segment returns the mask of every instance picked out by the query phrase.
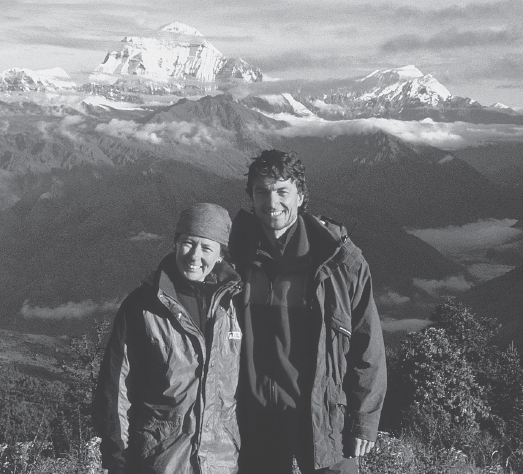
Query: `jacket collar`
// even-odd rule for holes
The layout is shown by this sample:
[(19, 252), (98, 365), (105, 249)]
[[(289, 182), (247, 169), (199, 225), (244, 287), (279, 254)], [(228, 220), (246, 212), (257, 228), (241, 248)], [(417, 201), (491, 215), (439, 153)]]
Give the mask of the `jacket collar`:
[[(361, 252), (348, 237), (345, 228), (340, 225), (334, 225), (305, 211), (300, 212), (314, 256), (314, 260), (320, 265), (336, 266), (343, 262), (351, 266), (358, 260)], [(241, 209), (234, 218), (231, 231), (229, 248), (233, 261), (239, 263), (253, 258), (259, 245), (263, 231), (259, 222), (254, 214)]]

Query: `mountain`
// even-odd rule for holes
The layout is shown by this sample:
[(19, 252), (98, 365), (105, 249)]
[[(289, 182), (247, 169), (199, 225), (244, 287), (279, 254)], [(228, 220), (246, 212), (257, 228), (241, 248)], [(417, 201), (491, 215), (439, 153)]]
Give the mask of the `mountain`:
[(132, 36), (124, 38), (122, 50), (118, 52), (109, 52), (92, 77), (95, 82), (102, 76), (107, 75), (119, 77), (126, 76), (142, 76), (157, 80), (192, 80), (200, 82), (208, 82), (239, 80), (247, 82), (261, 81), (264, 77), (259, 69), (251, 66), (239, 58), (228, 58), (221, 53), (210, 43), (203, 36), (199, 31), (182, 23), (174, 22), (160, 29), (154, 36), (149, 38)]
[[(363, 78), (349, 81), (342, 87), (336, 87), (330, 83), (328, 90), (322, 90), (307, 84), (300, 84), (296, 91), (291, 91), (293, 99), (301, 104), (309, 111), (326, 120), (340, 120), (370, 118), (375, 117), (402, 120), (421, 120), (429, 118), (435, 121), (448, 122), (463, 121), (475, 123), (506, 123), (523, 124), (523, 116), (510, 108), (496, 106), (486, 107), (471, 99), (454, 96), (430, 74), (424, 74), (412, 65), (381, 71), (377, 70)], [(266, 96), (262, 95), (258, 99), (255, 95), (247, 99), (245, 103), (266, 112), (277, 113), (282, 111), (280, 103), (274, 100), (271, 95)]]
[(48, 91), (53, 91), (65, 89), (75, 89), (76, 83), (72, 81), (70, 77), (63, 69), (57, 67), (52, 69), (34, 71), (26, 68), (15, 68), (9, 69), (3, 72), (0, 77), (0, 92), (9, 93), (25, 91), (39, 92)]
[(452, 224), (459, 225), (487, 218), (520, 218), (523, 210), (514, 192), (509, 192), (495, 184), (468, 164), (449, 152), (425, 145), (414, 145), (381, 131), (356, 135), (342, 135), (335, 138), (302, 137), (282, 139), (278, 146), (296, 151), (305, 164), (310, 179), (318, 182), (323, 193), (328, 193), (333, 201), (341, 203), (349, 201), (360, 206), (373, 205), (389, 215), (398, 223), (406, 227), (433, 228)]
[(285, 121), (277, 121), (258, 112), (247, 108), (229, 94), (223, 94), (215, 97), (207, 96), (197, 100), (180, 99), (175, 105), (163, 108), (153, 113), (145, 119), (146, 122), (158, 124), (176, 122), (195, 122), (219, 129), (226, 130), (230, 133), (234, 133), (235, 144), (242, 149), (253, 149), (253, 147), (264, 148), (270, 146), (270, 141), (267, 137), (271, 131), (282, 129), (288, 125)]
[(269, 115), (285, 114), (297, 117), (313, 117), (316, 115), (301, 103), (294, 99), (294, 97), (289, 93), (284, 93), (280, 94), (274, 94), (258, 96), (252, 94), (241, 99), (241, 103), (247, 107)]
[(523, 163), (521, 147), (521, 143), (515, 142), (497, 142), (456, 150), (454, 154), (472, 166), (497, 184), (519, 190), (523, 200)]
[(513, 342), (518, 350), (519, 354), (523, 354), (523, 266), (519, 266), (506, 274), (472, 288), (460, 296), (460, 300), (472, 308), (473, 312), (478, 315), (486, 317), (496, 317), (502, 325), (499, 335), (498, 343), (504, 347)]
[(43, 335), (27, 334), (5, 330), (0, 330), (0, 371), (3, 367), (14, 365), (21, 371), (53, 380), (64, 378), (63, 370), (61, 368), (62, 358), (66, 356), (68, 338), (64, 337), (54, 337)]
[[(89, 326), (95, 316), (112, 317), (119, 302), (172, 247), (173, 226), (181, 209), (196, 201), (216, 202), (228, 208), (233, 216), (240, 207), (249, 209), (244, 177), (250, 157), (256, 156), (261, 147), (294, 146), (290, 141), (283, 145), (273, 133), (288, 126), (246, 107), (231, 96), (224, 95), (193, 100), (181, 100), (171, 106), (128, 111), (96, 106), (58, 111), (52, 107), (6, 104), (4, 111), (10, 118), (10, 126), (0, 138), (0, 183), (4, 196), (0, 213), (0, 260), (0, 283), (4, 295), (0, 301), (0, 327), (49, 334), (76, 334)], [(451, 275), (466, 275), (465, 269), (442, 256), (432, 247), (406, 232), (398, 216), (384, 211), (375, 199), (354, 199), (350, 191), (335, 183), (323, 182), (322, 176), (331, 179), (335, 170), (324, 157), (304, 152), (313, 199), (312, 210), (345, 223), (371, 264), (381, 311), (391, 317), (420, 317), (427, 314), (436, 299), (412, 283), (414, 279), (441, 280)], [(388, 294), (399, 295), (402, 305), (396, 306)], [(380, 137), (368, 136), (369, 142)]]

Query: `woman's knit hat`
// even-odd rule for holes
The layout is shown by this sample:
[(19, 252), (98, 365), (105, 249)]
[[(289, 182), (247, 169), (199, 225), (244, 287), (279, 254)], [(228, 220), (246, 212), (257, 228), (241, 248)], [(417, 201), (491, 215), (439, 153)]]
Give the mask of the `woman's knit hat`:
[(217, 204), (207, 203), (197, 203), (182, 211), (176, 227), (176, 233), (190, 235), (209, 239), (217, 242), (226, 247), (228, 246), (229, 236), (231, 225), (231, 220), (227, 210)]

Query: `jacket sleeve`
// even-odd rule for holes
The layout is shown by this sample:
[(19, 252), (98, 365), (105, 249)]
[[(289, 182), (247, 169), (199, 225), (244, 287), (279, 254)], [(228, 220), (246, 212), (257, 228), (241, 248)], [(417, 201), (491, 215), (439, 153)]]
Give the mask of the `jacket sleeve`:
[(381, 325), (373, 294), (371, 276), (367, 262), (362, 257), (359, 261), (359, 266), (350, 272), (350, 281), (349, 292), (352, 320), (352, 334), (349, 352), (347, 356), (347, 376), (344, 383), (344, 390), (347, 396), (349, 410), (352, 421), (352, 432), (346, 434), (371, 441), (376, 441), (379, 422), (387, 387), (387, 378), (385, 354), (385, 350)]
[(93, 425), (97, 433), (102, 439), (100, 448), (102, 456), (102, 466), (109, 471), (109, 474), (123, 474), (127, 472), (126, 466), (127, 462), (129, 434), (129, 413), (131, 402), (129, 394), (130, 378), (130, 369), (128, 353), (129, 346), (128, 341), (129, 332), (125, 300), (115, 318), (111, 335), (109, 339), (100, 370), (93, 403)]

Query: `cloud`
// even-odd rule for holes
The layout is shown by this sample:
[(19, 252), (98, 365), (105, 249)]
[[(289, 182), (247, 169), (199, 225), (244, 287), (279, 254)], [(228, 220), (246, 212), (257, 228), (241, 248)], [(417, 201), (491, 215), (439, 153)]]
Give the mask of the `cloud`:
[(514, 268), (513, 266), (503, 265), (504, 264), (482, 263), (478, 263), (467, 266), (467, 270), (468, 270), (470, 274), (482, 281), (487, 281), (505, 274), (506, 273)]
[(158, 240), (163, 239), (163, 237), (156, 234), (150, 233), (144, 231), (140, 231), (138, 234), (129, 238), (130, 241), (138, 241), (136, 242), (145, 241)]
[(24, 301), (20, 312), (23, 317), (30, 319), (49, 319), (53, 320), (68, 319), (81, 319), (100, 311), (114, 311), (118, 309), (120, 302), (116, 300), (97, 303), (91, 300), (87, 300), (78, 303), (70, 302), (64, 304), (53, 308), (45, 307), (31, 306), (28, 300)]
[(410, 302), (411, 298), (407, 296), (403, 296), (396, 292), (392, 290), (388, 290), (386, 293), (376, 296), (376, 300), (377, 304), (387, 306), (393, 306), (405, 304)]
[(463, 275), (458, 276), (451, 276), (441, 280), (428, 280), (417, 278), (413, 278), (413, 285), (425, 291), (429, 294), (435, 297), (442, 296), (449, 296), (449, 292), (452, 295), (456, 293), (460, 293), (469, 289), (473, 286), (473, 283), (467, 281)]
[(432, 51), (438, 49), (452, 49), (468, 47), (475, 47), (497, 45), (509, 45), (521, 39), (521, 31), (512, 28), (494, 29), (483, 29), (460, 31), (456, 29), (449, 29), (438, 33), (425, 39), (421, 35), (409, 34), (401, 35), (389, 40), (382, 45), (382, 49), (386, 52), (408, 51), (428, 49)]
[(167, 143), (173, 143), (213, 150), (220, 146), (225, 146), (229, 144), (235, 133), (224, 129), (207, 127), (199, 123), (192, 123), (183, 121), (179, 122), (165, 122), (161, 123), (139, 124), (133, 121), (129, 121), (113, 119), (107, 124), (100, 124), (96, 127), (96, 131), (119, 138), (126, 139), (131, 139), (148, 142), (157, 145)]
[(468, 77), (475, 76), (490, 79), (504, 79), (516, 81), (514, 87), (523, 87), (521, 84), (521, 79), (523, 76), (523, 54), (517, 53), (510, 53), (500, 57), (490, 58), (486, 65), (482, 65), (469, 72)]
[(518, 228), (512, 227), (517, 221), (512, 219), (504, 219), (500, 220), (488, 219), (460, 226), (448, 226), (443, 228), (429, 229), (407, 229), (407, 231), (434, 247), (443, 254), (450, 256), (457, 256), (474, 253), (483, 254), (487, 249), (501, 245), (517, 238), (523, 234), (523, 230)]
[(79, 134), (77, 133), (76, 129), (81, 128), (84, 123), (84, 118), (78, 115), (71, 115), (63, 118), (60, 123), (57, 129), (58, 133), (68, 138), (73, 141), (77, 140), (79, 138)]
[(326, 54), (305, 52), (298, 50), (295, 50), (282, 53), (276, 53), (270, 56), (253, 58), (252, 62), (265, 71), (285, 71), (304, 68), (308, 68), (330, 70), (334, 68), (349, 67), (354, 64), (354, 58), (349, 55)]
[(447, 150), (454, 150), (499, 141), (523, 141), (523, 126), (508, 124), (476, 124), (464, 122), (442, 123), (427, 119), (420, 121), (403, 121), (377, 118), (334, 121), (316, 120), (312, 121), (289, 116), (280, 115), (275, 118), (289, 122), (291, 126), (274, 132), (285, 137), (294, 137), (307, 136), (333, 138), (342, 135), (351, 135), (367, 133), (374, 133), (379, 130), (392, 134), (405, 141), (416, 144), (424, 144)]
[(383, 318), (381, 322), (382, 329), (387, 332), (416, 332), (421, 330), (431, 324), (431, 322), (427, 320), (417, 319), (405, 319)]

